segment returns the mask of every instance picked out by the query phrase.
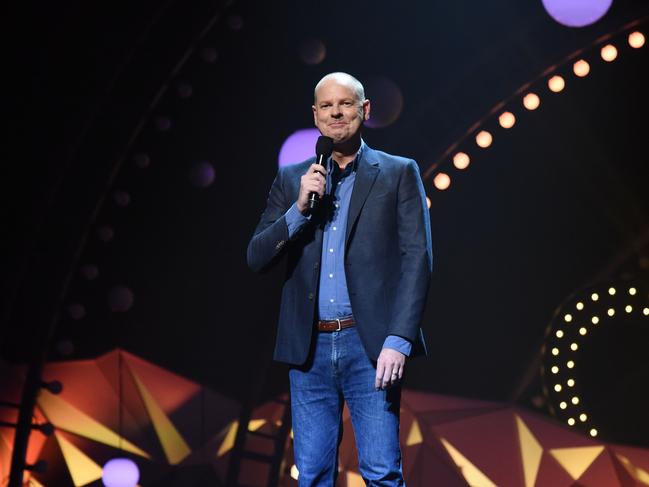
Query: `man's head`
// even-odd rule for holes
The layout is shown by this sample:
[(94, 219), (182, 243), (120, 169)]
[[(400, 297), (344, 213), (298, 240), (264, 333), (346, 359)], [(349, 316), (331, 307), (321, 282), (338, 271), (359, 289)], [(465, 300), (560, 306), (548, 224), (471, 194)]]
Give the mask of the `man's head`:
[(351, 140), (353, 144), (356, 139), (360, 139), (360, 132), (364, 121), (369, 119), (370, 109), (370, 101), (365, 98), (363, 85), (355, 78), (347, 73), (335, 72), (324, 76), (317, 84), (314, 91), (314, 104), (312, 108), (314, 116), (314, 122), (316, 126), (323, 135), (330, 137), (334, 140), (334, 144), (340, 146)]

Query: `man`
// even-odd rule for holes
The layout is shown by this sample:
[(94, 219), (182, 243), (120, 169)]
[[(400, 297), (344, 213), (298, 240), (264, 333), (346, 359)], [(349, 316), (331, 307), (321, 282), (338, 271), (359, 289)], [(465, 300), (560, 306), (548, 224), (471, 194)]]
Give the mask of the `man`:
[[(365, 98), (363, 84), (347, 73), (330, 73), (315, 86), (313, 111), (315, 127), (334, 141), (334, 150), (325, 167), (310, 160), (280, 169), (269, 193), (266, 207), (247, 249), (248, 264), (254, 271), (264, 271), (286, 256), (287, 269), (282, 296), (274, 359), (291, 364), (289, 373), (296, 462), (300, 486), (335, 484), (343, 402), (349, 406), (359, 457), (359, 470), (368, 485), (403, 485), (399, 439), (399, 416), (400, 384), (407, 356), (426, 352), (420, 326), (432, 265), (429, 217), (422, 183), (415, 161), (373, 150), (361, 140), (362, 125), (370, 117), (370, 101)], [(317, 193), (321, 199), (315, 212), (308, 211), (309, 193)]]

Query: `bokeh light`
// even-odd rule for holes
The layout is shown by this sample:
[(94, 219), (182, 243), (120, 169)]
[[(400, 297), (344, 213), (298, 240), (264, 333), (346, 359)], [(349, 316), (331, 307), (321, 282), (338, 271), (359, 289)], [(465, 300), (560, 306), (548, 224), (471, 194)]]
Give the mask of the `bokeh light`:
[(457, 152), (453, 157), (453, 163), (456, 168), (461, 170), (465, 169), (469, 166), (470, 162), (470, 158), (469, 157), (466, 153), (462, 152)]
[(97, 265), (87, 264), (80, 267), (80, 274), (86, 279), (90, 281), (95, 279), (99, 276), (99, 271)]
[(231, 30), (235, 31), (240, 31), (243, 27), (243, 19), (240, 15), (234, 14), (230, 15), (229, 15), (227, 19), (227, 23)]
[(215, 178), (215, 170), (212, 164), (206, 161), (203, 161), (195, 164), (190, 171), (189, 175), (189, 179), (192, 184), (196, 187), (201, 188), (207, 188), (214, 182)]
[(139, 153), (135, 155), (134, 155), (133, 159), (135, 163), (138, 167), (142, 169), (147, 168), (150, 164), (150, 159), (147, 153)]
[(565, 86), (565, 82), (563, 78), (560, 75), (556, 75), (551, 77), (548, 81), (548, 86), (551, 91), (557, 93), (563, 90)]
[(113, 194), (113, 201), (114, 199), (116, 205), (120, 207), (124, 207), (128, 206), (131, 200), (130, 194), (128, 192), (121, 190), (116, 190)]
[(109, 309), (114, 312), (126, 312), (133, 306), (134, 300), (134, 294), (127, 286), (114, 286), (109, 292), (107, 298)]
[(589, 74), (590, 70), (590, 65), (585, 60), (581, 59), (581, 60), (576, 61), (573, 66), (573, 71), (576, 76), (580, 77), (584, 77)]
[(645, 43), (645, 37), (642, 33), (638, 31), (635, 31), (630, 34), (629, 35), (628, 39), (629, 45), (633, 48), (637, 48), (635, 49), (642, 47)]
[(430, 209), (432, 204), (431, 199), (428, 197), (426, 197), (427, 208)]
[(108, 225), (101, 225), (97, 230), (97, 235), (98, 237), (101, 241), (106, 243), (112, 241), (114, 237), (114, 231), (112, 227)]
[(492, 144), (493, 138), (491, 134), (487, 131), (484, 130), (479, 132), (476, 136), (476, 142), (478, 146), (482, 148), (486, 148), (490, 146)]
[(449, 176), (445, 173), (438, 173), (435, 177), (433, 181), (434, 184), (437, 189), (442, 191), (447, 189), (450, 185), (451, 181)]
[(302, 129), (295, 132), (288, 137), (283, 143), (279, 153), (278, 164), (281, 167), (299, 163), (315, 155), (315, 148), (318, 137), (321, 135), (317, 129), (314, 128), (310, 129)]
[(516, 119), (514, 115), (510, 112), (507, 111), (502, 113), (499, 117), (499, 123), (503, 128), (508, 129), (514, 126)]
[(106, 487), (135, 487), (139, 481), (140, 475), (137, 465), (131, 460), (127, 458), (115, 458), (110, 460), (104, 465), (102, 473), (102, 481)]
[(171, 122), (170, 118), (164, 116), (160, 116), (155, 118), (155, 126), (158, 131), (168, 131), (171, 127)]
[(616, 48), (612, 44), (608, 44), (608, 45), (602, 47), (601, 51), (600, 52), (602, 59), (607, 62), (611, 62), (617, 58), (618, 52)]
[(218, 54), (216, 50), (216, 49), (209, 47), (204, 47), (201, 52), (201, 56), (204, 61), (208, 63), (214, 63), (218, 58)]
[(542, 0), (545, 9), (550, 16), (556, 21), (564, 26), (573, 27), (582, 27), (593, 24), (604, 16), (612, 4), (612, 0)]
[(540, 99), (538, 95), (534, 93), (529, 93), (524, 96), (523, 100), (523, 104), (527, 110), (534, 110), (538, 108), (540, 104)]
[(397, 120), (401, 113), (403, 106), (403, 96), (399, 87), (391, 80), (382, 76), (370, 77), (365, 84), (366, 97), (372, 101), (370, 118), (366, 123), (367, 126), (373, 128), (381, 128), (389, 126)]
[(304, 63), (308, 65), (316, 65), (321, 63), (326, 58), (326, 48), (323, 42), (318, 39), (307, 39), (300, 44), (299, 51), (299, 56)]
[(74, 320), (79, 320), (86, 316), (86, 312), (85, 308), (82, 304), (78, 303), (73, 303), (68, 306), (68, 313), (70, 317)]
[(179, 97), (182, 98), (188, 98), (192, 95), (193, 91), (192, 85), (186, 82), (182, 82), (177, 85), (177, 92)]

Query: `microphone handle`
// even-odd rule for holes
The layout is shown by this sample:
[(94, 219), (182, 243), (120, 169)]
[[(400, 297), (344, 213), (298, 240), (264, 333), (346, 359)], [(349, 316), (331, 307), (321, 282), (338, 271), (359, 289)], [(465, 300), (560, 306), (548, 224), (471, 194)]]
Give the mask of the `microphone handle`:
[[(317, 208), (320, 198), (318, 194), (319, 193), (313, 192), (309, 194), (309, 210), (313, 211)], [(322, 165), (324, 157), (324, 154), (321, 154), (317, 155), (317, 160), (316, 162), (321, 165)]]

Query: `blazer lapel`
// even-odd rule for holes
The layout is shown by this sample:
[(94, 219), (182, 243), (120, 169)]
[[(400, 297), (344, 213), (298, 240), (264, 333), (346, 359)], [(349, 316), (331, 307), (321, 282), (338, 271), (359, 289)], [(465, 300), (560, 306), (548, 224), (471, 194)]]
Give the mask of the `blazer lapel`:
[(345, 241), (345, 247), (347, 247), (352, 230), (369, 193), (380, 170), (378, 161), (376, 158), (373, 150), (365, 146), (356, 170), (356, 177), (353, 188), (348, 213)]

